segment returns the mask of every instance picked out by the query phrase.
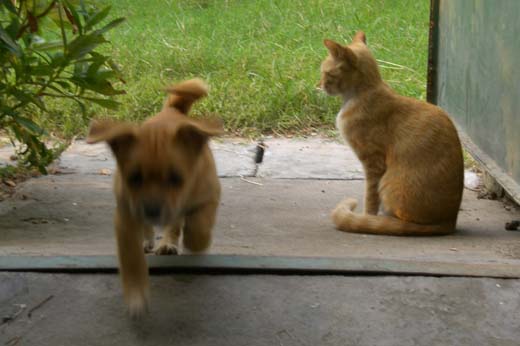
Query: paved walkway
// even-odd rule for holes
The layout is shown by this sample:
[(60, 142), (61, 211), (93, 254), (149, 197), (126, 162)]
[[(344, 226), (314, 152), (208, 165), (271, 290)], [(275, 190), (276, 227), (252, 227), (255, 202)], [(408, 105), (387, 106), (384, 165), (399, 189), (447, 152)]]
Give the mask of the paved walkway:
[[(223, 194), (211, 254), (329, 257), (399, 259), (411, 259), (419, 261), (438, 261), (454, 263), (498, 263), (520, 265), (520, 233), (503, 230), (505, 222), (520, 218), (520, 213), (513, 209), (507, 210), (500, 201), (478, 200), (476, 192), (466, 189), (459, 219), (458, 232), (452, 236), (424, 238), (402, 238), (342, 233), (335, 230), (328, 215), (336, 203), (346, 196), (352, 196), (362, 200), (364, 182), (361, 165), (352, 152), (342, 143), (318, 138), (304, 140), (288, 139), (269, 139), (264, 142), (267, 146), (262, 163), (254, 163), (256, 143), (230, 139), (212, 143), (223, 188)], [(57, 174), (30, 180), (20, 185), (13, 198), (0, 203), (0, 228), (2, 232), (0, 255), (114, 255), (114, 238), (112, 232), (113, 198), (111, 189), (112, 173), (115, 165), (110, 153), (104, 145), (88, 145), (80, 141), (75, 143), (63, 154)]]
[[(14, 321), (0, 327), (0, 345), (6, 345), (9, 340), (20, 340), (16, 345), (31, 346), (61, 345), (74, 346), (112, 345), (143, 346), (281, 346), (455, 346), (462, 345), (517, 346), (520, 339), (520, 280), (506, 280), (453, 278), (393, 277), (284, 276), (245, 276), (165, 275), (152, 277), (152, 301), (149, 315), (139, 322), (126, 318), (120, 295), (119, 280), (113, 275), (95, 275), (0, 273), (0, 316), (12, 315), (23, 309)], [(32, 312), (30, 319), (27, 313), (50, 297), (48, 301)]]
[[(125, 316), (116, 275), (73, 274), (0, 273), (0, 316), (14, 318), (0, 325), (0, 345), (261, 345), (517, 345), (520, 338), (520, 279), (496, 280), (486, 276), (520, 277), (520, 232), (505, 232), (504, 223), (520, 217), (520, 212), (497, 201), (478, 200), (476, 192), (466, 189), (456, 234), (442, 237), (404, 238), (341, 233), (334, 229), (328, 214), (344, 196), (363, 197), (363, 176), (360, 163), (345, 145), (331, 140), (312, 138), (308, 139), (267, 139), (263, 163), (254, 164), (257, 143), (236, 139), (228, 139), (212, 143), (223, 188), (223, 196), (210, 254), (301, 257), (332, 257), (354, 262), (361, 258), (378, 261), (383, 265), (392, 261), (414, 263), (435, 273), (435, 268), (448, 266), (459, 275), (470, 273), (482, 278), (405, 276), (311, 276), (161, 275), (152, 277), (152, 302), (150, 315), (140, 322), (132, 322)], [(114, 242), (112, 224), (113, 200), (111, 185), (114, 162), (104, 145), (89, 146), (78, 140), (63, 155), (56, 174), (26, 181), (18, 186), (14, 196), (0, 203), (0, 268), (3, 256), (51, 256), (114, 255)], [(9, 155), (8, 150), (0, 151), (0, 161)], [(29, 318), (28, 311), (37, 306)]]

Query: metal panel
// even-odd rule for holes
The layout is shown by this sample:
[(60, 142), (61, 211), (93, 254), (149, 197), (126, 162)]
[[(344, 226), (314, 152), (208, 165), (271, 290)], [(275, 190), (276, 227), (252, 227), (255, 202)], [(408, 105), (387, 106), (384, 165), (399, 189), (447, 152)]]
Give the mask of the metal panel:
[(516, 200), (520, 201), (520, 71), (517, 64), (520, 59), (520, 0), (432, 0), (431, 15), (430, 47), (428, 95), (430, 101), (445, 109), (456, 121), (459, 127), (470, 139), (469, 149)]
[[(269, 274), (302, 275), (401, 275), (482, 277), (505, 278), (520, 278), (520, 266), (516, 264), (506, 264), (487, 262), (457, 263), (449, 262), (405, 260), (362, 258), (349, 258), (277, 257), (218, 255), (201, 256), (191, 255), (181, 256), (147, 256), (148, 264), (152, 272), (182, 272), (206, 274), (210, 273), (227, 274)], [(117, 259), (112, 256), (0, 256), (0, 271), (70, 272), (115, 272), (117, 268)]]

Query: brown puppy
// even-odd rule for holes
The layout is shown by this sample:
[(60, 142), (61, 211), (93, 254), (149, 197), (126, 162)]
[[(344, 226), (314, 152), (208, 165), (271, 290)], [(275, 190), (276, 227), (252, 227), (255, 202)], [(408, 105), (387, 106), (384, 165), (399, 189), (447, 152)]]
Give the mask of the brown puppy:
[(155, 250), (155, 254), (178, 254), (178, 239), (183, 230), (183, 246), (193, 252), (205, 251), (211, 243), (211, 231), (214, 224), (220, 196), (220, 186), (212, 154), (207, 143), (209, 137), (220, 134), (223, 130), (220, 122), (196, 120), (186, 117), (193, 102), (207, 94), (207, 85), (202, 81), (194, 78), (167, 89), (170, 94), (161, 111), (140, 126), (124, 122), (102, 121), (93, 122), (87, 140), (88, 144), (107, 141), (117, 161), (117, 171), (114, 178), (114, 189), (117, 205), (115, 216), (115, 225), (120, 271), (125, 299), (131, 315), (138, 315), (146, 310), (148, 299), (148, 272), (144, 252), (154, 250), (154, 225), (164, 228), (164, 236)]

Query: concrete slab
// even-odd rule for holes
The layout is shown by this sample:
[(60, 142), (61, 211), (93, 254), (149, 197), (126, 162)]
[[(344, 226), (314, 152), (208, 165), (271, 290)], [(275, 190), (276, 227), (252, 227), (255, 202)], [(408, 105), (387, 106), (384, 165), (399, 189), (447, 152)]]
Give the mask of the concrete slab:
[[(249, 177), (258, 169), (253, 161), (255, 144), (241, 139), (228, 139), (212, 142), (220, 175), (226, 177), (245, 176), (249, 178), (222, 178), (223, 196), (211, 254), (231, 255), (361, 258), (417, 261), (426, 265), (430, 262), (514, 265), (520, 265), (520, 233), (504, 231), (505, 222), (520, 218), (520, 213), (512, 208), (507, 211), (499, 201), (477, 200), (474, 192), (466, 190), (459, 221), (459, 233), (450, 236), (435, 238), (399, 238), (341, 233), (334, 229), (328, 214), (338, 202), (346, 196), (357, 197), (361, 202), (364, 189), (362, 181), (351, 180), (361, 177), (361, 165), (346, 145), (314, 137), (308, 140), (270, 139), (263, 163), (259, 166), (258, 173), (287, 179)], [(115, 251), (112, 226), (113, 200), (110, 175), (115, 163), (105, 145), (88, 145), (78, 140), (62, 156), (60, 174), (33, 179), (19, 185), (15, 196), (0, 203), (0, 228), (2, 232), (0, 243), (0, 255), (63, 256), (113, 255)]]
[[(217, 276), (171, 275), (151, 276), (152, 295), (151, 314), (139, 322), (126, 318), (116, 275), (84, 275), (13, 273), (0, 273), (0, 316), (5, 317), (21, 311), (14, 322), (0, 324), (0, 344), (10, 345), (213, 345), (501, 345), (517, 345), (520, 334), (519, 296), (520, 280), (498, 280), (483, 278), (292, 276)], [(229, 255), (294, 256), (280, 260), (262, 257), (262, 264), (271, 261), (280, 266), (304, 262), (311, 266), (317, 264), (313, 257), (324, 257), (334, 263), (348, 263), (350, 269), (383, 268), (406, 265), (409, 273), (429, 265), (433, 275), (438, 265), (444, 272), (488, 275), (494, 266), (506, 272), (517, 272), (520, 267), (520, 234), (503, 230), (504, 222), (520, 218), (520, 213), (513, 208), (505, 209), (502, 202), (476, 199), (476, 193), (466, 189), (456, 235), (435, 238), (399, 238), (341, 233), (334, 229), (329, 218), (330, 209), (345, 196), (363, 197), (362, 167), (346, 146), (320, 139), (306, 141), (279, 139), (269, 140), (264, 162), (258, 168), (253, 162), (255, 143), (227, 140), (212, 143), (221, 177), (249, 177), (222, 179), (223, 195), (213, 246), (208, 259), (233, 260)], [(113, 200), (110, 175), (115, 165), (106, 147), (77, 142), (63, 154), (60, 174), (29, 180), (19, 185), (14, 196), (0, 203), (0, 255), (50, 256), (111, 255), (115, 254), (112, 224)], [(165, 262), (163, 258), (151, 257), (150, 263)], [(36, 306), (31, 318), (27, 313)]]
[[(59, 167), (62, 173), (75, 174), (94, 174), (109, 175), (115, 170), (115, 162), (108, 147), (103, 143), (92, 145), (87, 144), (83, 141), (79, 140), (72, 143), (66, 151), (60, 157)], [(224, 141), (219, 140), (211, 142), (211, 146), (216, 160), (218, 174), (222, 177), (253, 176), (256, 170), (256, 165), (254, 161), (256, 144), (250, 141), (239, 139), (227, 139)]]
[[(438, 261), (448, 263), (493, 263), (520, 266), (520, 233), (503, 230), (504, 222), (520, 218), (520, 213), (513, 210), (506, 210), (500, 202), (487, 200), (478, 200), (474, 192), (466, 190), (456, 234), (442, 237), (405, 238), (342, 233), (334, 229), (329, 217), (330, 212), (337, 202), (346, 196), (362, 198), (363, 181), (295, 180), (271, 179), (248, 179), (262, 185), (256, 185), (238, 178), (222, 179), (223, 195), (211, 253), (268, 256), (329, 257), (395, 259), (421, 261)], [(115, 253), (112, 225), (113, 199), (111, 188), (111, 177), (99, 175), (85, 175), (79, 181), (75, 175), (58, 175), (29, 180), (20, 187), (13, 199), (0, 203), (0, 227), (2, 234), (0, 245), (0, 255), (110, 255)]]
[(61, 171), (71, 174), (94, 174), (111, 175), (116, 167), (115, 161), (108, 147), (105, 143), (100, 143), (92, 145), (86, 144), (85, 141), (80, 140), (72, 143), (61, 155), (58, 166)]
[[(216, 346), (244, 345), (259, 346), (285, 345), (358, 346), (386, 345), (391, 346), (476, 345), (516, 346), (520, 337), (520, 323), (519, 280), (452, 278), (397, 277), (279, 276), (205, 276), (173, 275), (153, 276), (151, 280), (152, 301), (149, 315), (139, 321), (132, 321), (126, 316), (120, 293), (119, 281), (115, 275), (85, 275), (0, 273), (0, 316), (10, 316), (20, 310), (20, 303), (26, 306), (14, 321), (0, 326), (0, 344), (5, 345), (127, 345), (154, 346), (169, 345)], [(28, 312), (50, 297), (48, 301), (32, 312), (30, 319)]]
[(256, 143), (242, 139), (228, 139), (230, 138), (224, 140), (218, 139), (209, 143), (214, 155), (217, 168), (217, 172), (220, 177), (250, 177), (255, 175), (257, 167), (254, 160), (256, 151)]
[(259, 167), (257, 177), (263, 177), (291, 179), (363, 179), (364, 177), (362, 165), (351, 149), (341, 142), (320, 138), (293, 139), (276, 138), (265, 140), (266, 148), (264, 156), (264, 161)]

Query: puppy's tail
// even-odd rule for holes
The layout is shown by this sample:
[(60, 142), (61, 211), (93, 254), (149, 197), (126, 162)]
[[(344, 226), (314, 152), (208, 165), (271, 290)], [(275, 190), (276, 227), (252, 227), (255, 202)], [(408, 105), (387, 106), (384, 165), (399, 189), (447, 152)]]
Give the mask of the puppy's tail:
[(167, 99), (164, 106), (176, 108), (184, 114), (188, 114), (189, 111), (193, 103), (197, 100), (207, 95), (208, 91), (208, 87), (206, 83), (200, 79), (196, 78), (194, 79), (188, 80), (169, 87), (165, 90), (170, 94)]
[(384, 235), (403, 236), (422, 236), (445, 235), (455, 232), (455, 222), (450, 222), (439, 224), (430, 225), (407, 222), (397, 218), (385, 216), (357, 214), (353, 212), (357, 205), (357, 201), (353, 199), (346, 199), (340, 202), (332, 213), (332, 219), (338, 230), (346, 232)]

